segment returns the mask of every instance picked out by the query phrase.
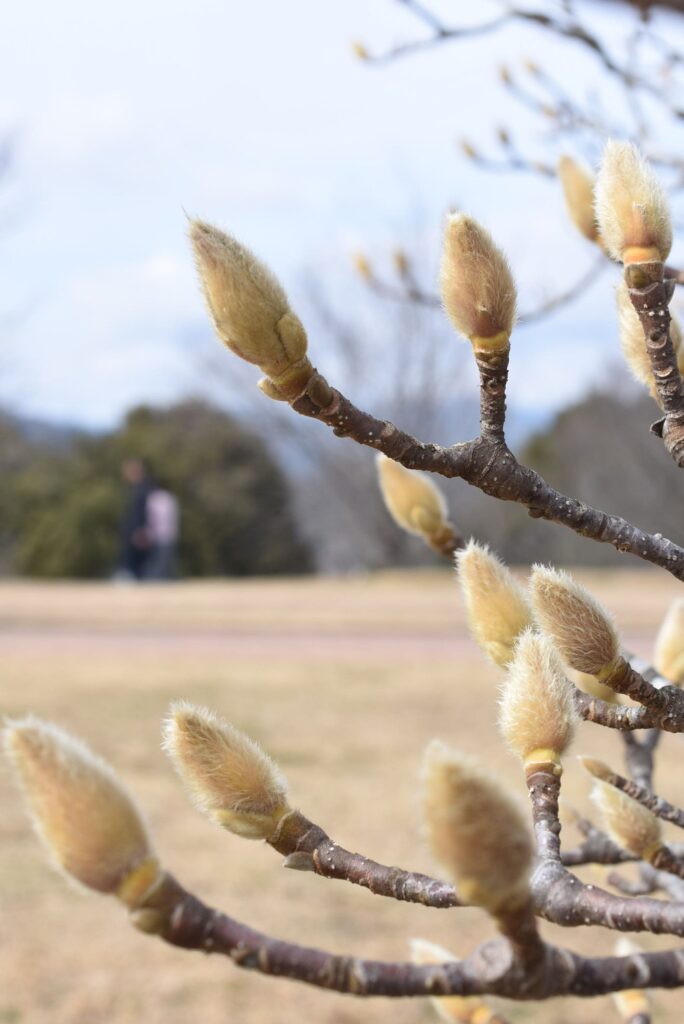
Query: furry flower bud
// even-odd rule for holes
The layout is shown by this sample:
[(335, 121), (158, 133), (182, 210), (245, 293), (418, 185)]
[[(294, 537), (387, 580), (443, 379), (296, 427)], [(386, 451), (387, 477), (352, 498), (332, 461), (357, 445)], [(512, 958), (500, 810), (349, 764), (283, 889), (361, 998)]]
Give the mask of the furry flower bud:
[(594, 177), (582, 166), (569, 156), (562, 156), (558, 164), (558, 173), (563, 191), (566, 207), (571, 220), (582, 235), (590, 241), (596, 242), (600, 239), (594, 209)]
[(484, 771), (476, 762), (434, 740), (427, 749), (424, 768), (425, 790), (425, 818), (429, 843), (433, 854), (456, 883), (461, 897), (498, 917), (523, 906), (529, 898), (529, 876), (532, 860), (532, 845), (525, 819), (516, 802), (506, 793), (498, 779)]
[(442, 493), (426, 473), (407, 469), (400, 464), (378, 452), (376, 462), (380, 487), (384, 502), (390, 514), (399, 527), (412, 534), (429, 538), (438, 534), (448, 525), (446, 504)]
[(625, 793), (598, 778), (594, 785), (591, 796), (602, 817), (606, 831), (613, 841), (628, 852), (641, 859), (650, 860), (662, 847), (661, 829), (659, 820), (651, 811)]
[(532, 624), (532, 614), (522, 589), (506, 566), (486, 547), (471, 540), (457, 556), (458, 574), (464, 596), (470, 629), (476, 641), (487, 655), (499, 666), (506, 667), (512, 658), (516, 640), (526, 627)]
[(290, 810), (287, 800), (287, 785), (278, 767), (250, 738), (209, 711), (184, 702), (173, 704), (164, 726), (163, 745), (188, 789), (197, 807), (219, 825), (245, 838), (268, 840), (274, 835), (282, 818)]
[(508, 262), (487, 231), (474, 219), (464, 214), (454, 214), (448, 218), (445, 233), (440, 279), (443, 304), (449, 317), (458, 331), (471, 340), (475, 348), (481, 347), (490, 351), (507, 350), (516, 314), (516, 289)]
[(635, 145), (628, 142), (610, 140), (606, 145), (595, 188), (596, 215), (601, 235), (612, 258), (625, 264), (655, 261), (664, 262), (669, 254), (672, 243), (672, 228), (668, 199), (656, 176)]
[(566, 573), (538, 565), (533, 568), (530, 587), (530, 594), (535, 617), (541, 629), (551, 637), (564, 661), (574, 669), (598, 677), (606, 676), (614, 665), (619, 654), (618, 637), (610, 617), (588, 592)]
[(681, 685), (684, 680), (684, 600), (676, 599), (671, 605), (662, 623), (655, 643), (654, 658), (654, 666), (661, 675), (676, 685)]
[(4, 730), (4, 747), (23, 790), (37, 832), (57, 866), (82, 885), (102, 893), (117, 895), (129, 904), (155, 881), (159, 871), (141, 815), (112, 769), (95, 755), (82, 743), (54, 725), (32, 717), (9, 723)]
[(289, 399), (297, 397), (304, 389), (314, 370), (307, 357), (307, 338), (303, 325), (291, 309), (286, 295), (276, 278), (247, 248), (231, 236), (200, 220), (193, 220), (190, 226), (190, 237), (207, 306), (218, 336), (228, 348), (243, 359), (260, 367), (270, 381), (277, 394)]
[(520, 637), (515, 648), (514, 656), (508, 667), (508, 678), (503, 688), (500, 706), (500, 729), (509, 746), (528, 770), (541, 764), (557, 765), (560, 771), (560, 759), (570, 744), (579, 720), (575, 707), (572, 687), (564, 675), (561, 663), (550, 639), (528, 629)]

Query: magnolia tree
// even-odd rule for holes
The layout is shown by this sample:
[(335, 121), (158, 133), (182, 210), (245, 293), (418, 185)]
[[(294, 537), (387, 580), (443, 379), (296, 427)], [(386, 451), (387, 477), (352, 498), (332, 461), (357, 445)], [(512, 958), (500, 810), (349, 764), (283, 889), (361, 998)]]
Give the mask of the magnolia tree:
[[(525, 505), (531, 516), (559, 523), (596, 542), (609, 543), (684, 580), (684, 548), (558, 492), (514, 457), (505, 440), (505, 392), (517, 294), (508, 262), (483, 227), (464, 213), (447, 219), (441, 274), (442, 303), (458, 332), (470, 340), (480, 376), (480, 436), (445, 448), (423, 442), (358, 408), (311, 365), (305, 331), (273, 275), (241, 243), (202, 221), (192, 222), (191, 237), (207, 305), (219, 337), (233, 353), (261, 368), (263, 394), (377, 452), (380, 485), (388, 508), (397, 523), (455, 562), (473, 634), (487, 656), (505, 671), (499, 728), (521, 764), (531, 801), (527, 813), (481, 765), (436, 741), (427, 749), (424, 771), (425, 830), (440, 873), (438, 878), (380, 864), (343, 848), (293, 806), (283, 774), (255, 742), (208, 710), (183, 703), (173, 706), (164, 727), (164, 747), (199, 809), (237, 836), (268, 843), (291, 868), (366, 887), (373, 895), (450, 911), (479, 906), (491, 919), (493, 937), (461, 960), (426, 941), (415, 941), (407, 962), (369, 961), (356, 949), (346, 957), (277, 940), (206, 905), (165, 871), (138, 810), (109, 767), (57, 727), (30, 717), (7, 724), (4, 742), (38, 829), (54, 861), (83, 885), (121, 900), (136, 927), (174, 945), (228, 956), (236, 966), (358, 996), (429, 997), (445, 1019), (482, 1024), (502, 1020), (482, 999), (490, 994), (518, 1001), (613, 993), (622, 1019), (641, 1024), (651, 1019), (646, 989), (684, 987), (684, 955), (681, 948), (646, 954), (622, 938), (611, 956), (587, 957), (541, 939), (539, 919), (565, 926), (592, 925), (624, 932), (684, 936), (684, 855), (661, 835), (661, 820), (684, 826), (684, 813), (652, 792), (653, 757), (664, 733), (684, 733), (684, 605), (673, 606), (657, 639), (653, 668), (624, 652), (609, 614), (571, 577), (550, 567), (535, 566), (526, 592), (488, 547), (464, 541), (446, 515), (444, 501), (427, 473), (462, 478), (491, 496)], [(575, 216), (625, 271), (618, 298), (624, 349), (637, 376), (650, 388), (663, 413), (654, 428), (678, 465), (684, 467), (684, 392), (676, 358), (681, 340), (667, 307), (680, 274), (666, 265), (672, 240), (667, 198), (638, 151), (630, 143), (609, 143), (594, 188), (574, 170), (568, 194)], [(585, 757), (582, 764), (594, 779), (597, 823), (579, 819), (584, 838), (579, 848), (563, 848), (558, 812), (563, 759), (584, 722), (622, 733), (627, 772)], [(611, 891), (582, 883), (571, 869), (584, 864), (614, 865), (638, 862), (639, 883), (610, 875)]]

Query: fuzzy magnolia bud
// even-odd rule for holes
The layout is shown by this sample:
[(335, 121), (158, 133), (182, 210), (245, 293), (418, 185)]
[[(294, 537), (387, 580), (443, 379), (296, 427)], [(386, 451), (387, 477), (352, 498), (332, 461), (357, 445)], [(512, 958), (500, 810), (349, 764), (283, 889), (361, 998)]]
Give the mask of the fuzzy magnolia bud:
[(238, 356), (260, 367), (279, 396), (292, 399), (302, 393), (314, 370), (307, 357), (307, 337), (301, 322), (291, 309), (286, 295), (276, 278), (248, 249), (231, 236), (200, 220), (193, 220), (190, 226), (190, 236), (205, 298), (216, 331), (221, 341)]
[(633, 143), (611, 140), (606, 145), (595, 188), (596, 215), (600, 232), (609, 253), (613, 259), (626, 264), (651, 261), (664, 262), (669, 254), (672, 243), (672, 229), (668, 199), (652, 170)]
[(245, 838), (268, 840), (274, 835), (282, 818), (289, 811), (286, 782), (276, 764), (246, 735), (218, 718), (210, 711), (182, 701), (173, 705), (165, 723), (163, 744), (198, 808), (219, 825)]
[(584, 769), (595, 778), (605, 782), (614, 775), (612, 769), (606, 764), (600, 760), (581, 755), (577, 759)]
[[(652, 395), (656, 396), (656, 388), (651, 363), (647, 349), (643, 327), (631, 300), (626, 282), (622, 280), (619, 284), (616, 293), (618, 313), (620, 344), (626, 361), (634, 377), (649, 388)], [(670, 335), (680, 370), (684, 370), (684, 349), (682, 345), (682, 335), (680, 325), (673, 316), (670, 322)]]
[(560, 765), (560, 759), (571, 743), (578, 720), (574, 702), (572, 686), (564, 676), (560, 660), (549, 638), (526, 629), (518, 641), (502, 693), (500, 712), (500, 727), (506, 741), (528, 770), (540, 764)]
[[(458, 1024), (493, 1024), (498, 1019), (495, 1014), (479, 996), (444, 996), (442, 997), (431, 997), (430, 1001), (437, 1014), (442, 1020)], [(441, 964), (458, 962), (458, 958), (445, 948), (422, 939), (412, 939), (410, 943), (411, 961), (417, 965)]]
[(628, 852), (641, 859), (650, 860), (662, 846), (661, 829), (659, 820), (651, 811), (625, 793), (598, 778), (592, 791), (592, 799), (602, 815), (605, 828), (612, 840)]
[(583, 672), (578, 672), (567, 665), (566, 669), (568, 677), (576, 686), (584, 692), (595, 698), (600, 699), (608, 703), (619, 703), (619, 698), (616, 692), (610, 687), (598, 681), (595, 677)]
[(55, 726), (32, 717), (8, 723), (4, 731), (4, 747), (23, 789), (36, 830), (56, 865), (82, 885), (102, 893), (117, 895), (131, 905), (156, 879), (159, 869), (153, 854), (148, 834), (139, 812), (112, 769), (96, 756), (82, 743)]
[(482, 907), (495, 916), (500, 916), (520, 908), (529, 898), (529, 875), (532, 859), (532, 844), (524, 817), (519, 807), (503, 789), (498, 779), (486, 773), (476, 762), (434, 740), (425, 754), (425, 817), (429, 843), (435, 857), (457, 884), (460, 896), (466, 901)]
[(558, 165), (558, 173), (562, 187), (567, 210), (572, 221), (582, 235), (590, 241), (597, 242), (599, 237), (594, 208), (594, 177), (583, 167), (569, 156), (562, 156)]
[(407, 469), (400, 464), (378, 452), (376, 463), (380, 487), (385, 504), (394, 521), (403, 529), (412, 534), (429, 538), (440, 533), (448, 524), (446, 504), (443, 495), (427, 474)]
[(684, 600), (678, 598), (670, 606), (661, 626), (656, 640), (654, 654), (654, 666), (659, 673), (674, 684), (681, 685), (684, 680)]
[(474, 219), (464, 214), (450, 215), (447, 221), (441, 267), (441, 291), (444, 308), (457, 330), (471, 340), (475, 348), (481, 347), (490, 351), (507, 350), (516, 314), (516, 290), (508, 262), (485, 229)]
[(550, 635), (564, 661), (574, 669), (600, 678), (608, 676), (619, 655), (618, 638), (610, 617), (586, 590), (578, 584), (566, 573), (538, 565), (533, 568), (530, 591), (535, 618), (543, 631)]
[(522, 589), (506, 566), (486, 547), (471, 540), (457, 556), (458, 573), (464, 596), (470, 629), (476, 641), (488, 656), (501, 667), (506, 667), (511, 660), (517, 638), (532, 622), (532, 614)]
[[(647, 993), (639, 989), (627, 989), (619, 992), (613, 993), (612, 998), (616, 1009), (622, 1020), (630, 1024), (643, 1021), (650, 1021), (651, 1009), (651, 1002)], [(617, 942), (615, 948), (615, 955), (620, 957), (633, 956), (638, 956), (643, 952), (635, 943), (623, 936)]]

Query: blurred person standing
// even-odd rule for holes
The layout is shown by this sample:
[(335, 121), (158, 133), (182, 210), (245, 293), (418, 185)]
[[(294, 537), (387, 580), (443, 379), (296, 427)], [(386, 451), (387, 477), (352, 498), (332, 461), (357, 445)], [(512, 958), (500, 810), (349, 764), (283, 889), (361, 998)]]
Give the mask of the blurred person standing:
[(175, 576), (176, 552), (179, 533), (179, 506), (177, 498), (169, 491), (160, 486), (154, 486), (148, 493), (146, 504), (146, 517), (149, 552), (145, 567), (145, 578), (151, 580), (170, 580)]
[(147, 502), (152, 489), (152, 482), (144, 462), (137, 458), (131, 458), (124, 461), (121, 468), (121, 475), (128, 485), (128, 496), (121, 526), (121, 544), (118, 570), (115, 575), (119, 578), (141, 579), (145, 576), (146, 566), (150, 552), (150, 542), (147, 515)]

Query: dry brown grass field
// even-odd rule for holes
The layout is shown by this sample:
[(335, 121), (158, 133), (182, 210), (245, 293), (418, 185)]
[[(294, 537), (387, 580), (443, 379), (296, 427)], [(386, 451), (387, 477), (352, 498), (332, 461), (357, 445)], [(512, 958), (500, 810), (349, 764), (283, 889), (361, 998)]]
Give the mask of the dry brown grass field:
[[(30, 710), (80, 734), (117, 767), (146, 810), (164, 865), (202, 898), (272, 935), (341, 952), (391, 959), (406, 958), (408, 936), (429, 937), (462, 955), (492, 931), (479, 911), (439, 911), (393, 903), (344, 884), (282, 869), (274, 851), (220, 831), (193, 810), (159, 745), (160, 723), (171, 700), (182, 696), (210, 706), (260, 741), (285, 769), (295, 802), (340, 842), (377, 859), (425, 871), (436, 871), (420, 838), (418, 773), (425, 744), (436, 735), (487, 761), (506, 784), (523, 794), (521, 772), (498, 738), (495, 718), (499, 672), (485, 661), (467, 635), (460, 595), (450, 572), (392, 574), (340, 580), (208, 582), (134, 588), (103, 585), (6, 583), (0, 586), (1, 713), (15, 716)], [(0, 1024), (206, 1024), (320, 1021), (329, 1024), (415, 1024), (432, 1019), (430, 1008), (421, 1001), (357, 1000), (241, 971), (225, 959), (180, 951), (132, 930), (116, 902), (73, 890), (48, 868), (3, 764), (0, 773)], [(627, 647), (648, 656), (654, 631), (678, 585), (661, 572), (579, 573), (616, 616)], [(618, 1020), (607, 998), (588, 1003), (573, 999), (540, 1006), (505, 1006), (511, 1021), (563, 1023)], [(664, 796), (684, 800), (680, 766), (684, 748), (679, 737), (664, 738), (656, 782)], [(608, 953), (615, 939), (608, 931), (583, 929), (563, 933), (544, 925), (545, 933), (582, 951)], [(576, 752), (592, 752), (619, 763), (619, 738), (585, 724), (576, 743)], [(571, 803), (588, 810), (588, 780), (571, 759), (563, 790)], [(684, 994), (660, 994), (657, 1022), (684, 1020)], [(651, 950), (666, 947), (669, 940), (647, 937), (642, 944)], [(601, 871), (584, 873), (601, 882)]]

